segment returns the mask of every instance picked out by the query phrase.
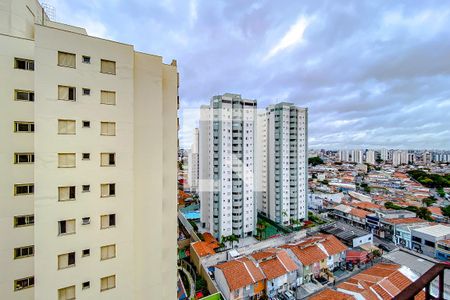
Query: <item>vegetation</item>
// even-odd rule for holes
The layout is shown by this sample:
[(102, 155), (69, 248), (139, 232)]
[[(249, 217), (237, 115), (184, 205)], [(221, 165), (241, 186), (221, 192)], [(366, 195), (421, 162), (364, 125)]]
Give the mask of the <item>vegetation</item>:
[(239, 241), (238, 237), (234, 234), (232, 234), (228, 236), (223, 236), (222, 235), (221, 244), (225, 245), (228, 242), (230, 242), (231, 246), (232, 249), (235, 241), (236, 242)]
[(363, 182), (360, 186), (363, 188), (364, 192), (365, 192), (370, 194), (371, 190), (371, 189), (368, 185), (368, 184)]
[(443, 207), (441, 208), (442, 214), (447, 217), (450, 217), (450, 205), (449, 205), (445, 207)]
[(320, 165), (324, 163), (322, 159), (321, 158), (317, 156), (318, 157), (312, 157), (308, 159), (308, 164), (312, 165), (313, 166)]
[(424, 171), (420, 170), (411, 170), (413, 171), (408, 171), (409, 176), (410, 176), (414, 179), (419, 182), (423, 185), (430, 188), (439, 188), (450, 187), (450, 174), (445, 174), (447, 175), (442, 176), (438, 174), (430, 174)]
[(432, 197), (427, 197), (429, 198), (424, 198), (422, 201), (423, 205), (424, 203), (426, 207), (428, 207), (435, 203), (436, 203), (437, 199), (436, 201), (436, 198)]
[(310, 211), (308, 213), (308, 219), (313, 222), (320, 225), (321, 224), (327, 223), (321, 219)]
[(443, 188), (442, 187), (438, 187), (440, 188), (436, 188), (438, 189), (436, 190), (440, 197), (445, 197), (446, 193), (445, 193)]
[[(385, 203), (385, 207), (388, 209), (393, 209), (398, 210), (403, 209), (416, 213), (416, 217), (429, 221), (434, 221), (431, 217), (431, 212), (425, 207), (421, 207), (419, 208), (415, 206), (412, 206), (402, 207), (393, 203), (389, 201)], [(450, 213), (450, 208), (449, 211)]]
[(195, 285), (196, 291), (202, 291), (206, 290), (207, 286), (207, 284), (205, 280), (200, 276), (196, 276), (196, 280)]

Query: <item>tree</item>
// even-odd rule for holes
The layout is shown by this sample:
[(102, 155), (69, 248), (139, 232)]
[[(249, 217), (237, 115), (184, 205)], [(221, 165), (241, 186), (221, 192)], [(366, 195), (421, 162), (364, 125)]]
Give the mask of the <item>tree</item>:
[(420, 218), (429, 221), (433, 221), (433, 219), (431, 217), (431, 212), (427, 209), (429, 208), (423, 207), (419, 207), (416, 213), (418, 218)]
[(308, 164), (312, 165), (313, 166), (320, 165), (324, 163), (322, 159), (321, 158), (317, 156), (318, 157), (314, 157), (308, 158)]
[(424, 198), (422, 201), (422, 203), (426, 205), (426, 207), (428, 207), (435, 203), (437, 201), (436, 198), (432, 197), (427, 197), (429, 198)]
[(441, 207), (442, 214), (447, 217), (450, 217), (450, 205), (447, 206), (442, 208)]
[(229, 240), (228, 240), (231, 244), (231, 248), (233, 248), (233, 244), (234, 242), (238, 242), (239, 240), (239, 239), (235, 234), (231, 234), (229, 237)]

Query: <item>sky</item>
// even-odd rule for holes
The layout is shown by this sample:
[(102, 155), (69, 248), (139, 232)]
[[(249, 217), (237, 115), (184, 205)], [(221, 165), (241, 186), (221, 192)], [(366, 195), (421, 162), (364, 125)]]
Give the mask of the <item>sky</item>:
[(321, 0), (261, 1), (229, 0), (146, 0), (45, 0), (55, 8), (55, 20), (86, 28), (89, 34), (135, 45), (135, 50), (161, 55), (167, 63), (176, 58), (180, 75), (180, 146), (190, 148), (193, 129), (196, 125), (199, 105), (208, 104), (212, 96), (228, 92), (241, 94), (243, 98), (257, 99), (259, 108), (285, 100), (309, 109), (309, 147), (332, 149), (357, 148), (450, 149), (450, 1), (409, 1)]

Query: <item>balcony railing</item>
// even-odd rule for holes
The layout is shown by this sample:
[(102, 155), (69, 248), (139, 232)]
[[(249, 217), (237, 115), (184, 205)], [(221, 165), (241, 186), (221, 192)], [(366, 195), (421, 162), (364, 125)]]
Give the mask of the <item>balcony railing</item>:
[[(444, 282), (445, 270), (450, 268), (450, 264), (442, 263), (436, 264), (426, 272), (422, 276), (412, 283), (405, 289), (392, 299), (397, 300), (406, 300), (413, 299), (418, 294), (425, 288), (425, 299), (444, 299)], [(434, 279), (439, 276), (438, 285), (438, 297), (436, 298), (432, 296), (430, 292), (431, 288), (431, 284)]]

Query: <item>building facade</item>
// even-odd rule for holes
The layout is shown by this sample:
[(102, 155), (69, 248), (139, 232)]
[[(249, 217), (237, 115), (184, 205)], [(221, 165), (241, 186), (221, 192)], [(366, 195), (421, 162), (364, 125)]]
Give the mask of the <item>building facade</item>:
[[(0, 0), (0, 71), (2, 108), (0, 112), (0, 137), (5, 146), (0, 148), (0, 168), (5, 175), (0, 184), (0, 234), (3, 238), (0, 247), (0, 269), (9, 271), (0, 273), (0, 295), (5, 299), (174, 299), (176, 295), (176, 185), (178, 73), (175, 60), (169, 65), (163, 64), (161, 57), (133, 51), (133, 46), (89, 36), (84, 29), (50, 21), (37, 0)], [(149, 216), (153, 223), (149, 227)]]
[(303, 220), (307, 218), (307, 171), (308, 163), (307, 140), (308, 136), (307, 131), (308, 114), (306, 108), (300, 108), (290, 103), (282, 103), (269, 106), (264, 113), (258, 115), (256, 152), (257, 188), (258, 210), (273, 221), (289, 226), (293, 220)]
[(196, 192), (198, 191), (199, 183), (198, 184), (199, 178), (199, 129), (195, 127), (193, 135), (193, 142), (188, 154), (188, 184), (190, 188), (191, 192)]
[(243, 99), (239, 94), (227, 94), (215, 96), (211, 99), (210, 106), (201, 106), (201, 118), (199, 127), (200, 141), (200, 185), (201, 219), (202, 225), (216, 237), (229, 236), (233, 234), (239, 237), (251, 236), (255, 233), (256, 219), (256, 203), (254, 195), (254, 143), (256, 112), (256, 100)]

